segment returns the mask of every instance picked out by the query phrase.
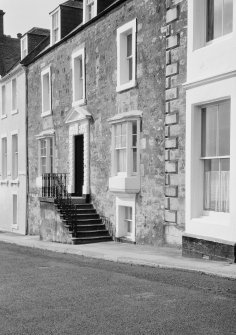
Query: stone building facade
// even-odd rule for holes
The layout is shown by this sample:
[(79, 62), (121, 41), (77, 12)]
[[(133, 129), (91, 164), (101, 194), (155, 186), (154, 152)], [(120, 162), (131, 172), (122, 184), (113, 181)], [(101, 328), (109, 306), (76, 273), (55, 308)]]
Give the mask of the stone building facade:
[[(41, 223), (39, 198), (41, 190), (42, 180), (40, 169), (40, 141), (43, 139), (46, 146), (51, 146), (52, 157), (48, 172), (69, 173), (69, 191), (75, 194), (75, 136), (83, 135), (83, 144), (84, 180), (82, 190), (83, 196), (89, 196), (100, 214), (104, 215), (112, 222), (115, 238), (133, 242), (157, 245), (164, 242), (180, 244), (184, 220), (184, 115), (185, 97), (180, 85), (185, 81), (186, 65), (186, 1), (175, 1), (170, 4), (160, 1), (139, 1), (128, 0), (114, 2), (106, 9), (26, 64), (28, 71), (28, 118), (29, 176), (29, 233), (37, 234)], [(123, 40), (128, 34), (132, 35), (132, 78), (127, 85), (122, 75)], [(75, 85), (74, 79), (75, 61), (81, 55), (84, 83), (84, 92), (78, 100), (74, 95)], [(42, 106), (42, 81), (45, 75), (50, 79), (50, 109), (44, 113)], [(127, 141), (123, 147), (117, 147), (116, 141), (119, 136)], [(135, 148), (130, 142), (130, 137), (135, 138)], [(177, 212), (177, 201), (182, 208)], [(123, 224), (129, 220), (128, 228)]]

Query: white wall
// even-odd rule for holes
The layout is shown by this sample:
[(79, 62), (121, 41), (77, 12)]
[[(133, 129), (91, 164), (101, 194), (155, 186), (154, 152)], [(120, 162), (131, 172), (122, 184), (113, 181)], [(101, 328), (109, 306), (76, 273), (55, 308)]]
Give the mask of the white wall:
[[(25, 97), (26, 93), (25, 86), (25, 74), (20, 67), (17, 73), (13, 73), (13, 72), (1, 79), (0, 84), (6, 84), (7, 108), (7, 117), (3, 119), (0, 118), (0, 136), (7, 135), (7, 178), (4, 182), (2, 179), (2, 150), (0, 142), (0, 230), (13, 231), (23, 234), (27, 233), (26, 232), (26, 158), (26, 102)], [(14, 181), (12, 179), (12, 132), (18, 132), (18, 179)], [(11, 81), (13, 78), (17, 78), (17, 113), (12, 115), (11, 106)], [(18, 226), (13, 228), (13, 194), (17, 194), (18, 220)]]

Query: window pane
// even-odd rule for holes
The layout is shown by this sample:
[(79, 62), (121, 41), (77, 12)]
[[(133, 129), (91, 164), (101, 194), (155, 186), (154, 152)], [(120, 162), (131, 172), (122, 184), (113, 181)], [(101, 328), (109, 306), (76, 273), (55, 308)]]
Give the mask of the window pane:
[(206, 37), (207, 41), (213, 40), (214, 36), (214, 0), (208, 0), (207, 3), (207, 35)]
[(222, 19), (223, 1), (224, 0), (214, 0), (214, 38), (216, 38), (222, 36), (222, 28), (223, 24)]
[(231, 32), (232, 32), (233, 28), (233, 0), (224, 0), (224, 4), (223, 21), (223, 34), (227, 34)]
[(127, 35), (127, 57), (133, 56), (132, 55), (132, 34), (128, 34), (130, 35)]
[(229, 212), (229, 195), (230, 173), (229, 169), (230, 159), (214, 159), (212, 160), (207, 160), (204, 165), (205, 169), (204, 180), (204, 209), (212, 211), (223, 212)]
[(16, 87), (16, 79), (13, 79), (12, 82), (12, 110), (15, 110), (17, 108), (16, 103), (16, 96), (17, 92)]
[(133, 155), (133, 172), (137, 172), (137, 149), (132, 149)]
[(118, 150), (117, 151), (117, 172), (126, 172), (126, 149), (120, 149)]
[(216, 156), (216, 148), (217, 128), (217, 106), (210, 106), (202, 110), (202, 156)]
[(219, 121), (218, 119), (219, 125), (219, 156), (229, 155), (230, 153), (230, 101), (228, 101), (223, 103), (219, 104)]

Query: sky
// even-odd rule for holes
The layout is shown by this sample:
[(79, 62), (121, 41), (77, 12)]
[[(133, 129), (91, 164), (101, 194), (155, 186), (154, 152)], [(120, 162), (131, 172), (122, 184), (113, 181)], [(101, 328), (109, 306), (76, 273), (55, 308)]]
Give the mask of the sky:
[(59, 4), (65, 2), (65, 0), (0, 0), (0, 9), (5, 12), (4, 19), (4, 34), (13, 36), (11, 37), (16, 37), (17, 33), (25, 33), (33, 27), (50, 28), (50, 23), (49, 12), (56, 8)]

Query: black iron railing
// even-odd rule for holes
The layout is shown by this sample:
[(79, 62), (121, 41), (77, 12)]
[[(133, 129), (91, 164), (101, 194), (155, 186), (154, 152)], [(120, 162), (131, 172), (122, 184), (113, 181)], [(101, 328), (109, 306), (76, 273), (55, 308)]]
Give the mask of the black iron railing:
[(77, 230), (76, 219), (76, 213), (77, 209), (75, 204), (73, 202), (70, 194), (67, 190), (68, 174), (64, 173), (46, 173), (42, 175), (42, 197), (47, 198), (53, 198), (55, 203), (62, 209), (66, 210), (66, 219), (69, 225), (73, 235), (73, 237), (76, 237)]

